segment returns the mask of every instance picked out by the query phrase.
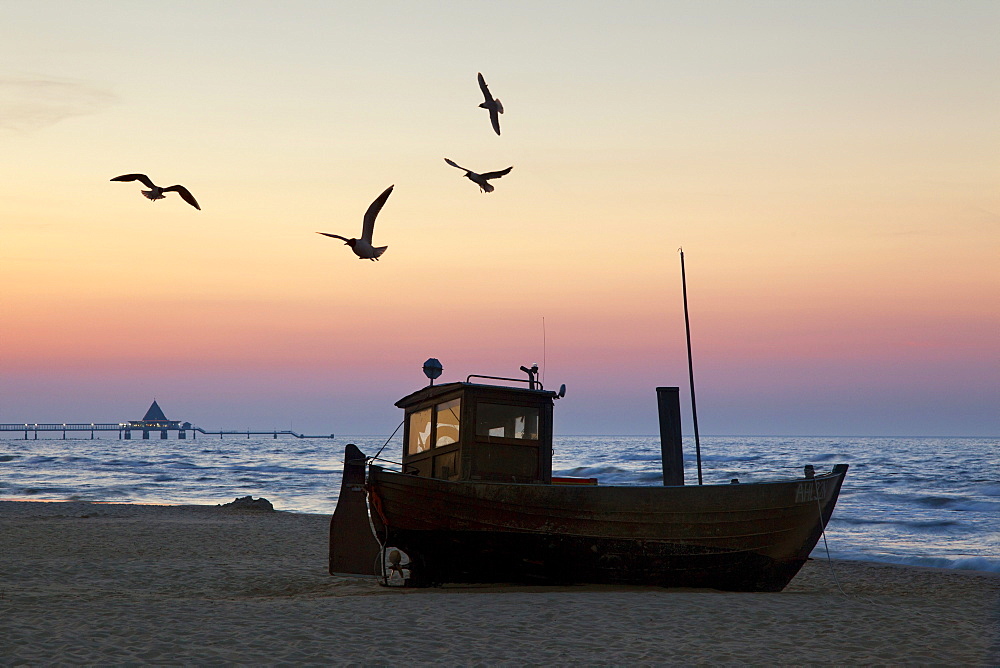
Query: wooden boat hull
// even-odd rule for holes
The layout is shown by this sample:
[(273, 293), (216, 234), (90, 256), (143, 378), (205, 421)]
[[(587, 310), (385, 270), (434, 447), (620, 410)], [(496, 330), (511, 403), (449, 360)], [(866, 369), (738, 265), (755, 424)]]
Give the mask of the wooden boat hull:
[(542, 584), (611, 583), (708, 588), (736, 591), (781, 591), (796, 574), (819, 539), (833, 511), (848, 466), (838, 464), (831, 473), (787, 481), (723, 485), (651, 487), (580, 487), (552, 485), (449, 481), (396, 473), (371, 465), (367, 485), (370, 515), (379, 543), (399, 549), (409, 557), (410, 584), (423, 585), (447, 582), (516, 582)]

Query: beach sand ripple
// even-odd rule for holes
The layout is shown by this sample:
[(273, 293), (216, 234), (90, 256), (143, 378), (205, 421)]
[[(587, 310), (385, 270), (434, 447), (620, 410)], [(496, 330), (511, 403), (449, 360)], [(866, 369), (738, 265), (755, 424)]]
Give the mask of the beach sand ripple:
[(1000, 575), (843, 561), (833, 563), (842, 595), (826, 561), (812, 560), (784, 592), (760, 594), (606, 586), (557, 587), (451, 586), (422, 590), (387, 589), (368, 578), (330, 577), (326, 572), (328, 516), (282, 513), (252, 513), (205, 506), (151, 506), (80, 503), (0, 502), (0, 665), (87, 664), (353, 664), (357, 665), (636, 664), (1000, 664)]

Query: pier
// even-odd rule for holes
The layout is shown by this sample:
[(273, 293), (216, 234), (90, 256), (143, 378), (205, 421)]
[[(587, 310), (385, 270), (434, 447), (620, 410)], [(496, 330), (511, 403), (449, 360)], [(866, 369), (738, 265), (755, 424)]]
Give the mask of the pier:
[(254, 435), (271, 436), (275, 439), (280, 435), (302, 439), (319, 438), (333, 439), (336, 435), (313, 435), (301, 434), (292, 430), (275, 430), (257, 431), (248, 429), (244, 430), (224, 430), (212, 431), (195, 426), (190, 423), (167, 419), (154, 399), (143, 419), (114, 423), (0, 423), (0, 433), (7, 432), (23, 433), (23, 440), (38, 439), (38, 432), (60, 432), (62, 440), (67, 437), (67, 433), (78, 432), (88, 433), (93, 440), (97, 432), (117, 432), (119, 440), (131, 440), (133, 431), (142, 433), (141, 439), (149, 439), (152, 432), (159, 432), (159, 439), (168, 439), (170, 431), (177, 431), (177, 439), (186, 439), (189, 431), (194, 440), (199, 432), (204, 435), (217, 435), (221, 438), (225, 435), (244, 435), (248, 438)]
[(89, 432), (91, 439), (95, 438), (95, 432), (117, 431), (119, 439), (131, 440), (133, 431), (142, 431), (142, 439), (150, 439), (150, 432), (159, 431), (159, 438), (166, 439), (169, 431), (177, 431), (178, 439), (186, 439), (189, 430), (194, 440), (198, 432), (204, 435), (233, 435), (250, 437), (256, 435), (271, 436), (275, 439), (279, 436), (289, 436), (301, 439), (323, 438), (328, 439), (336, 438), (334, 434), (324, 435), (315, 435), (301, 434), (292, 430), (269, 430), (265, 431), (245, 430), (224, 430), (212, 431), (188, 424), (187, 428), (164, 428), (138, 429), (125, 423), (0, 423), (0, 432), (10, 432), (23, 433), (23, 440), (38, 439), (38, 432), (61, 432), (61, 438), (66, 439), (69, 432)]

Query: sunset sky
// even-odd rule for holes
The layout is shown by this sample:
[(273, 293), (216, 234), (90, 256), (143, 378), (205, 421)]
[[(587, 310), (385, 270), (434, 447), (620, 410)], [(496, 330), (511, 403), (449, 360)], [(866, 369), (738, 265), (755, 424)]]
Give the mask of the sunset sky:
[[(442, 360), (445, 382), (475, 374), (520, 376), (519, 365), (541, 364), (546, 388), (569, 387), (556, 409), (556, 434), (649, 434), (657, 432), (655, 386), (688, 386), (678, 247), (685, 251), (700, 423), (702, 434), (998, 436), (1000, 425), (1000, 2), (227, 2), (3, 1), (0, 12), (0, 422), (111, 421), (140, 418), (155, 396), (168, 416), (210, 429), (250, 428), (388, 435), (403, 417), (392, 402), (426, 383), (419, 367), (430, 356)], [(343, 243), (315, 232), (359, 236), (364, 209), (392, 183), (396, 187), (377, 220), (374, 243), (390, 247), (379, 263), (358, 260)], [(156, 203), (142, 198), (140, 184), (108, 181), (127, 172), (145, 172), (159, 185), (184, 184), (202, 204), (199, 212), (173, 194)], [(514, 167), (487, 195), (442, 160), (445, 156), (478, 172)], [(475, 79), (480, 71), (503, 104), (502, 137), (494, 135)]]

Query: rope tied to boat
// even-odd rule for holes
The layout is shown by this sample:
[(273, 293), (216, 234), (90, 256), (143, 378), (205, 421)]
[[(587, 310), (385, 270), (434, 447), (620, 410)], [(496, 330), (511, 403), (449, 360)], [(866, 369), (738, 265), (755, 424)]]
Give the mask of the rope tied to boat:
[(381, 521), (385, 534), (384, 539), (378, 535), (378, 532), (373, 530), (376, 540), (379, 544), (380, 548), (375, 564), (376, 577), (383, 586), (387, 585), (388, 579), (385, 566), (385, 554), (388, 538), (388, 523), (385, 516), (380, 497), (370, 485), (366, 485), (365, 488), (370, 508), (375, 511)]
[(390, 436), (383, 445), (376, 453), (374, 456), (370, 457), (370, 459), (377, 459), (381, 453), (405, 422), (405, 417), (395, 429)]
[(814, 495), (816, 501), (820, 526), (828, 563), (832, 576), (837, 587), (841, 594), (848, 598), (848, 595), (842, 587), (837, 576), (831, 556), (825, 530), (825, 523), (823, 517), (822, 506), (820, 502), (820, 494), (818, 480), (813, 478), (815, 492)]
[(848, 594), (842, 587), (836, 572), (830, 552), (825, 530), (825, 525), (823, 521), (822, 507), (820, 503), (818, 481), (813, 480), (817, 491), (815, 494), (822, 536), (826, 553), (829, 568), (835, 583), (839, 591), (845, 598), (850, 599), (859, 600), (870, 605), (875, 606), (883, 605), (867, 597), (856, 594), (854, 595)]

